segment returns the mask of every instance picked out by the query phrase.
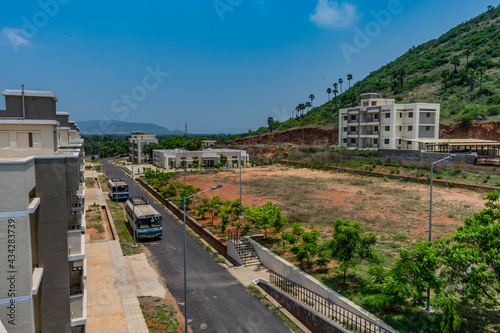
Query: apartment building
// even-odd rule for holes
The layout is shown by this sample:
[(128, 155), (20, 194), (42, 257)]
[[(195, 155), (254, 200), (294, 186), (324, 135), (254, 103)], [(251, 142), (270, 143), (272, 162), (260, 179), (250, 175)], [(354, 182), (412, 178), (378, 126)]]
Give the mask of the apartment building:
[(195, 160), (204, 168), (213, 168), (216, 163), (220, 163), (221, 159), (221, 154), (227, 158), (227, 165), (230, 167), (235, 166), (239, 166), (240, 154), (241, 151), (241, 161), (242, 165), (247, 165), (249, 161), (249, 155), (245, 150), (227, 149), (212, 149), (208, 148), (200, 151), (190, 151), (182, 149), (153, 150), (153, 162), (155, 166), (166, 169), (173, 169), (177, 166), (178, 167), (183, 166), (183, 161), (185, 161), (188, 168), (192, 167)]
[(142, 148), (147, 144), (151, 143), (158, 144), (158, 139), (157, 141), (156, 135), (148, 135), (141, 131), (131, 132), (131, 137), (129, 140), (129, 150), (128, 148), (129, 161), (135, 164), (142, 164), (147, 162), (147, 156), (142, 153)]
[(361, 94), (361, 105), (357, 107), (341, 109), (339, 111), (339, 146), (349, 148), (372, 148), (395, 149), (418, 149), (418, 144), (411, 141), (419, 139), (439, 139), (440, 104), (422, 103), (396, 104), (394, 99), (379, 98), (376, 93)]
[(68, 112), (56, 112), (57, 97), (51, 92), (15, 90), (6, 90), (1, 93), (5, 98), (6, 110), (0, 110), (0, 318), (8, 333), (25, 332), (66, 332), (77, 333), (85, 331), (86, 317), (86, 292), (84, 286), (86, 275), (85, 242), (85, 214), (84, 155), (83, 142), (75, 125), (70, 125)]

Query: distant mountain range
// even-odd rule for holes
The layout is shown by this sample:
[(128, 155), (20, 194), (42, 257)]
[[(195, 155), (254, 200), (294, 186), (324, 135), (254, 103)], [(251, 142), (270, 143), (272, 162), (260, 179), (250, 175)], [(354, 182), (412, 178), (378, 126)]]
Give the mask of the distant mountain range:
[(78, 121), (76, 122), (82, 134), (86, 135), (115, 134), (130, 135), (134, 131), (142, 131), (147, 134), (166, 135), (170, 135), (175, 136), (184, 134), (184, 132), (178, 130), (174, 131), (171, 131), (164, 127), (155, 124), (149, 123), (125, 122), (121, 121), (109, 120), (102, 121), (98, 120), (92, 120), (88, 121)]

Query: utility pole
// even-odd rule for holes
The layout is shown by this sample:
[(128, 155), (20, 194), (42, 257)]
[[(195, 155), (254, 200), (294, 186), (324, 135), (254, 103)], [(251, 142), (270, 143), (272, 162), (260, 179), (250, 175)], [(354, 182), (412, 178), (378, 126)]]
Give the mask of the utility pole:
[(134, 181), (134, 167), (132, 164), (132, 194), (133, 212), (133, 235), (134, 233), (133, 238), (134, 242), (133, 246), (135, 247), (137, 246), (136, 241), (136, 230), (135, 211), (135, 205), (134, 190), (135, 186)]

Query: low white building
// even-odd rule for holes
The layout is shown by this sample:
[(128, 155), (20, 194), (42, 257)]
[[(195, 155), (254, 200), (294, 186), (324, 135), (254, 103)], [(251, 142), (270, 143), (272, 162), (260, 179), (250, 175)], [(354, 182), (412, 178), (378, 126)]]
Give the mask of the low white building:
[(409, 149), (418, 149), (418, 144), (411, 141), (422, 139), (439, 139), (440, 104), (422, 103), (396, 104), (394, 99), (378, 98), (376, 93), (361, 94), (361, 106), (339, 110), (339, 146), (343, 147), (362, 148)]
[(171, 149), (167, 150), (153, 150), (153, 164), (158, 167), (166, 169), (174, 169), (175, 166), (179, 167), (183, 165), (181, 162), (185, 160), (188, 168), (193, 167), (193, 162), (198, 160), (198, 165), (200, 165), (204, 168), (213, 168), (216, 164), (221, 162), (221, 155), (227, 158), (227, 167), (239, 166), (240, 154), (241, 152), (241, 161), (242, 165), (247, 165), (249, 160), (249, 155), (245, 150), (225, 149), (206, 149), (199, 151), (190, 151), (182, 149)]

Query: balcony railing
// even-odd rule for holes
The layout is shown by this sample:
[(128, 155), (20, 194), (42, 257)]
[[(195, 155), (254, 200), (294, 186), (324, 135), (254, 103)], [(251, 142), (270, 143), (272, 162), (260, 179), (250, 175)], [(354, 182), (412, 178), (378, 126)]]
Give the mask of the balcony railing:
[(369, 135), (379, 135), (379, 131), (367, 131), (366, 134)]
[(367, 120), (367, 122), (379, 122), (379, 119), (377, 118), (372, 117), (368, 117)]
[(77, 266), (72, 268), (71, 274), (71, 278), (70, 295), (74, 295), (83, 294), (84, 289), (83, 276), (84, 276), (83, 271), (83, 266)]
[(70, 312), (71, 326), (74, 327), (84, 325), (87, 323), (87, 293), (85, 289), (84, 289), (82, 294), (75, 295), (70, 297)]
[(77, 229), (78, 230), (68, 230), (68, 261), (74, 261), (81, 260), (85, 259), (85, 236), (83, 232)]
[(357, 131), (352, 131), (348, 132), (348, 135), (357, 135), (360, 133)]
[(365, 147), (370, 148), (378, 148), (378, 144), (369, 144), (371, 143), (365, 145), (367, 146)]
[(353, 119), (349, 120), (348, 119), (348, 123), (356, 123), (357, 125), (358, 121), (359, 120), (351, 120)]

